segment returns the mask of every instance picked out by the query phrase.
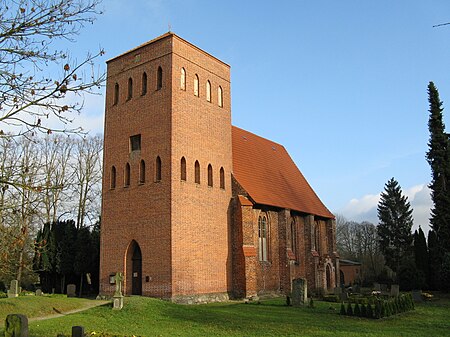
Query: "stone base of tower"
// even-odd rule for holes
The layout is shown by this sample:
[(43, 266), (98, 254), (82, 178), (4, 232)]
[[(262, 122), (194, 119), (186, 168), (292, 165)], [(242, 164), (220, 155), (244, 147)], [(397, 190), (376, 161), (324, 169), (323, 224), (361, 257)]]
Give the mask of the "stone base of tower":
[(207, 294), (203, 294), (185, 295), (181, 295), (173, 296), (171, 299), (173, 302), (181, 304), (198, 304), (202, 303), (221, 302), (229, 300), (229, 296), (228, 293), (211, 293)]

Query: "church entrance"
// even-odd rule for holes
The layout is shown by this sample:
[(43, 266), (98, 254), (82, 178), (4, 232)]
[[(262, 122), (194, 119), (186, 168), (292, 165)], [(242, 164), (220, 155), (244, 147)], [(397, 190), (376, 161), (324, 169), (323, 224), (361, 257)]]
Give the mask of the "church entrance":
[(131, 247), (132, 251), (132, 295), (142, 295), (142, 257), (141, 250), (138, 244), (134, 241), (133, 242), (133, 246)]

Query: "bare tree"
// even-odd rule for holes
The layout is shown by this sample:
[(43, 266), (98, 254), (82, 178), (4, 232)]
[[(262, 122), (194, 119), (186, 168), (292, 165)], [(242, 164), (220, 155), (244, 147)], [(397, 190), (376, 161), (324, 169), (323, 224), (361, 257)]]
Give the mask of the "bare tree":
[[(99, 12), (96, 8), (101, 0), (0, 0), (0, 133), (4, 135), (4, 127), (11, 132), (10, 136), (34, 133), (38, 131), (49, 133), (53, 131), (80, 131), (79, 128), (67, 128), (68, 123), (73, 120), (73, 116), (80, 112), (83, 106), (82, 97), (85, 93), (95, 93), (97, 88), (104, 82), (105, 74), (94, 70), (94, 61), (105, 52), (101, 51), (93, 54), (89, 54), (80, 62), (72, 61), (67, 52), (56, 48), (58, 40), (73, 42), (75, 37), (85, 24), (92, 23)], [(53, 116), (63, 124), (62, 128), (52, 128), (46, 119)]]
[(73, 164), (74, 178), (74, 193), (77, 201), (76, 210), (77, 218), (76, 225), (78, 229), (84, 226), (86, 218), (93, 223), (98, 219), (100, 208), (99, 202), (101, 193), (102, 159), (103, 140), (101, 136), (96, 136), (92, 137), (85, 137), (76, 141), (75, 146), (75, 154), (76, 158)]

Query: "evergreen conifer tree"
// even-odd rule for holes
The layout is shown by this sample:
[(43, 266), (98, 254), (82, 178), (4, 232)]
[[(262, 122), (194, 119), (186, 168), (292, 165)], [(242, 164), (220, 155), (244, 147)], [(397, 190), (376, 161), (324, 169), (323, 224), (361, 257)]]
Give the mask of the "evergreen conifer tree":
[(431, 229), (428, 234), (428, 241), (429, 261), (427, 277), (427, 284), (431, 290), (437, 290), (439, 287), (439, 274), (441, 265), (440, 264), (441, 259), (439, 255), (439, 251), (436, 233)]
[(381, 194), (381, 198), (377, 208), (379, 223), (377, 230), (380, 239), (380, 248), (386, 260), (386, 265), (390, 267), (394, 272), (398, 271), (402, 259), (408, 257), (411, 252), (412, 237), (411, 230), (413, 223), (412, 212), (407, 197), (403, 195), (401, 188), (397, 181), (393, 177), (386, 183), (384, 191)]
[(419, 225), (419, 229), (415, 231), (414, 236), (414, 252), (415, 262), (418, 269), (422, 271), (425, 275), (427, 275), (428, 269), (428, 252), (427, 245), (424, 233), (421, 227)]
[(430, 134), (430, 138), (428, 143), (429, 149), (426, 155), (427, 160), (430, 165), (432, 173), (432, 180), (429, 186), (431, 190), (434, 207), (431, 212), (431, 227), (436, 232), (439, 250), (439, 262), (442, 262), (442, 257), (446, 252), (450, 252), (450, 156), (450, 145), (449, 136), (445, 131), (445, 126), (443, 122), (443, 110), (438, 91), (433, 82), (430, 82), (428, 86), (429, 106), (429, 110), (430, 114), (428, 124)]

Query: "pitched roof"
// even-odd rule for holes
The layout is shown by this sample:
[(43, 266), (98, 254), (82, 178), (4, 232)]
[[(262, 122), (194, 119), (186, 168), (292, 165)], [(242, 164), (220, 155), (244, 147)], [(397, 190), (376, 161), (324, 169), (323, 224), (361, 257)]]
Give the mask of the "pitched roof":
[(239, 128), (232, 126), (233, 176), (256, 203), (290, 209), (327, 218), (334, 218), (333, 214), (328, 210), (315, 193), (295, 164), (283, 146)]

